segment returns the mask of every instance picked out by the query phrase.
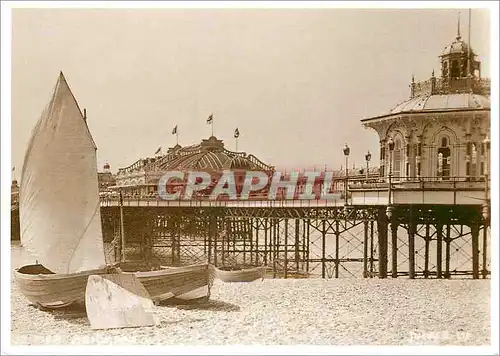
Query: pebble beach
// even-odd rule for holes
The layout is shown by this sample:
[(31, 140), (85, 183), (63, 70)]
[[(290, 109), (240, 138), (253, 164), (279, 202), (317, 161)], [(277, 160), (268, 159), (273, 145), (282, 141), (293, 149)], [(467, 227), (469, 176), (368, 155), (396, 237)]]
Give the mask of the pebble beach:
[[(299, 344), (310, 345), (449, 345), (486, 346), (490, 344), (490, 280), (409, 280), (405, 278), (381, 280), (380, 279), (268, 279), (245, 283), (224, 283), (216, 280), (212, 289), (211, 299), (208, 303), (179, 306), (158, 306), (155, 311), (161, 322), (158, 326), (148, 327), (92, 331), (85, 315), (68, 313), (40, 311), (30, 306), (12, 280), (11, 303), (12, 330), (11, 339), (12, 345), (78, 345), (227, 345), (234, 344), (289, 345)], [(12, 252), (12, 264), (15, 268), (22, 263), (21, 253), (14, 246)]]

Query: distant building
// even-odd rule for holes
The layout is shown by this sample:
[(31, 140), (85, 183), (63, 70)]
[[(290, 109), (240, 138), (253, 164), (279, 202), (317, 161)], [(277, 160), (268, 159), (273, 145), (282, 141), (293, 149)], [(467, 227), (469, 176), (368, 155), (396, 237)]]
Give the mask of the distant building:
[(102, 172), (98, 172), (99, 192), (108, 192), (110, 191), (110, 187), (115, 185), (116, 184), (116, 180), (115, 176), (111, 173), (110, 166), (108, 163), (105, 163), (103, 167), (103, 171)]
[(271, 175), (275, 168), (264, 163), (252, 154), (248, 155), (244, 152), (235, 152), (228, 150), (224, 147), (223, 141), (212, 136), (207, 139), (203, 139), (201, 143), (184, 147), (177, 145), (169, 149), (165, 155), (156, 157), (142, 158), (127, 167), (119, 169), (116, 178), (116, 185), (112, 189), (121, 191), (127, 196), (156, 196), (159, 179), (168, 171), (180, 171), (184, 172), (197, 171), (208, 172), (211, 176), (214, 184), (225, 169), (235, 173), (236, 182), (237, 186), (243, 184), (245, 172), (249, 170), (266, 172)]
[[(242, 152), (236, 152), (228, 150), (224, 147), (223, 141), (212, 136), (207, 139), (203, 139), (201, 143), (184, 147), (177, 145), (169, 149), (165, 155), (139, 159), (130, 166), (119, 169), (116, 178), (116, 185), (110, 189), (122, 192), (125, 198), (156, 197), (160, 178), (168, 171), (179, 171), (183, 172), (200, 171), (209, 173), (213, 182), (203, 191), (198, 192), (192, 196), (207, 196), (213, 188), (224, 171), (233, 171), (235, 178), (236, 191), (240, 193), (247, 171), (258, 171), (265, 172), (270, 179), (275, 171), (275, 167), (263, 162), (253, 155)], [(379, 177), (378, 167), (369, 167), (370, 174), (366, 175), (366, 168), (351, 168), (348, 177), (361, 179)], [(333, 172), (334, 179), (333, 190), (343, 192), (345, 172), (345, 168)], [(268, 191), (270, 182), (266, 187), (250, 195), (250, 199), (264, 199)], [(299, 176), (297, 184), (296, 197), (305, 190), (306, 176)], [(323, 181), (323, 175), (320, 175), (317, 180), (313, 193), (319, 198), (321, 191), (320, 187)], [(185, 181), (168, 181), (167, 190), (175, 189), (185, 184)], [(288, 173), (282, 172), (284, 181), (290, 178)], [(277, 196), (279, 200), (284, 197), (280, 192)], [(323, 171), (317, 171), (322, 174)]]

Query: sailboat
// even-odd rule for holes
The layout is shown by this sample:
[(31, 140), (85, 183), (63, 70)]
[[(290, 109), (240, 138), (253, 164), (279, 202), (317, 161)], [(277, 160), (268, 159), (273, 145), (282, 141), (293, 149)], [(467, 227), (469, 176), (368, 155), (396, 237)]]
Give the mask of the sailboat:
[(31, 302), (47, 308), (56, 308), (84, 300), (88, 276), (111, 273), (113, 268), (106, 265), (102, 235), (97, 172), (96, 152), (97, 148), (88, 128), (85, 115), (81, 111), (61, 71), (50, 101), (35, 126), (25, 155), (19, 193), (20, 227), (21, 243), (28, 253), (36, 257), (37, 264), (23, 266), (15, 270), (15, 278), (21, 291)]
[[(50, 101), (33, 130), (24, 161), (19, 197), (21, 243), (28, 253), (36, 258), (37, 263), (15, 269), (14, 276), (23, 295), (34, 304), (47, 308), (58, 308), (77, 302), (82, 304), (85, 300), (85, 292), (89, 275), (123, 273), (118, 266), (106, 264), (101, 223), (96, 154), (97, 148), (86, 123), (86, 113), (81, 111), (61, 71)], [(158, 301), (178, 296), (191, 299), (190, 293), (203, 293), (208, 299), (214, 270), (205, 265), (181, 268), (175, 271), (165, 270), (135, 273), (138, 279), (150, 293), (153, 300)]]

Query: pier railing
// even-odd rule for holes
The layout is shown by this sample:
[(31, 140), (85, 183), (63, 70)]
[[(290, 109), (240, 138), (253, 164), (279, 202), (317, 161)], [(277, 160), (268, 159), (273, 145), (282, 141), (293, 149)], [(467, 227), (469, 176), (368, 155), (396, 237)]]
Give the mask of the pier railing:
[(481, 189), (485, 189), (486, 185), (486, 180), (484, 176), (472, 177), (440, 177), (432, 176), (414, 177), (393, 176), (389, 177), (385, 177), (362, 179), (364, 178), (348, 179), (348, 190), (381, 189), (389, 189), (389, 185), (394, 189), (406, 189), (410, 190), (415, 189), (441, 189), (446, 190), (451, 188), (456, 189), (469, 189), (474, 190)]
[[(420, 195), (416, 196), (416, 192), (427, 192), (427, 195), (435, 193), (454, 193), (448, 197), (441, 203), (458, 204), (466, 200), (468, 204), (481, 204), (489, 199), (488, 181), (483, 177), (410, 177), (393, 176), (389, 177), (348, 178), (339, 181), (345, 185), (347, 180), (347, 204), (365, 204), (366, 198), (372, 199), (376, 196), (376, 205), (384, 205), (386, 200), (390, 202), (389, 196), (394, 197), (393, 204), (398, 201), (407, 203), (424, 204), (426, 200)], [(337, 186), (336, 196), (327, 200), (319, 194), (305, 200), (300, 194), (295, 194), (291, 199), (284, 194), (279, 194), (271, 200), (267, 193), (258, 192), (251, 194), (248, 199), (231, 199), (226, 196), (222, 195), (214, 199), (207, 195), (194, 195), (189, 199), (179, 198), (175, 200), (165, 200), (155, 194), (130, 196), (123, 193), (123, 206), (200, 207), (244, 206), (249, 207), (304, 207), (327, 206), (345, 206), (345, 188), (341, 189)], [(120, 198), (117, 194), (101, 196), (101, 206), (120, 206)], [(470, 192), (473, 196), (464, 196), (463, 192)]]
[[(264, 208), (277, 207), (315, 207), (336, 206), (340, 207), (344, 206), (344, 200), (330, 200), (322, 199), (306, 200), (302, 199), (276, 200), (210, 200), (209, 197), (186, 200), (181, 199), (177, 200), (164, 200), (159, 198), (143, 197), (134, 197), (130, 198), (124, 198), (122, 204), (127, 207), (215, 207), (260, 207)], [(115, 198), (101, 197), (101, 206), (120, 206), (120, 198)]]

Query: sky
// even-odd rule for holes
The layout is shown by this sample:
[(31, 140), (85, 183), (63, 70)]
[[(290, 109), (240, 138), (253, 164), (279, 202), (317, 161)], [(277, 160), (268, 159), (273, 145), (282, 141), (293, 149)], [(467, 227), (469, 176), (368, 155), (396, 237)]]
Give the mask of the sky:
[[(213, 112), (215, 136), (223, 140), (228, 149), (235, 150), (234, 129), (239, 128), (238, 150), (253, 154), (266, 163), (279, 167), (296, 168), (325, 167), (340, 168), (344, 161), (342, 149), (346, 142), (351, 148), (350, 165), (363, 166), (366, 150), (372, 151), (372, 164), (379, 165), (378, 133), (361, 125), (361, 119), (383, 114), (410, 96), (409, 85), (413, 74), (416, 81), (429, 79), (433, 69), (440, 73), (439, 53), (455, 39), (460, 11), (462, 37), (468, 42), (468, 10), (394, 10), (326, 9), (13, 9), (12, 17), (12, 164), (20, 176), (23, 159), (31, 131), (49, 100), (61, 69), (80, 106), (87, 109), (87, 122), (98, 147), (98, 168), (108, 161), (113, 173), (143, 157), (153, 156), (158, 147), (167, 148), (176, 145), (176, 137), (171, 134), (173, 127), (178, 125), (179, 143), (184, 146), (198, 143), (212, 134), (206, 119)], [(482, 76), (489, 77), (490, 37), (490, 15), (488, 10), (472, 9), (470, 43), (482, 62)]]

